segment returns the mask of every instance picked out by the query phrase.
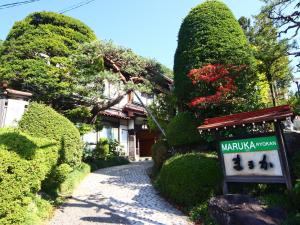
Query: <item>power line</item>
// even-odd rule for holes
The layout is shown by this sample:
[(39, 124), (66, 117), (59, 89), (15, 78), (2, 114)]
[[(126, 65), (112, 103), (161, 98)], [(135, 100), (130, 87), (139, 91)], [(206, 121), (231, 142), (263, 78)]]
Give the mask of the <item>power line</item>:
[(94, 0), (84, 0), (86, 1), (82, 1), (69, 7), (62, 10), (58, 11), (58, 13), (63, 14), (65, 13), (81, 7), (89, 4), (92, 2), (96, 1)]
[(24, 5), (40, 1), (41, 0), (24, 0), (26, 1), (21, 1), (12, 3), (4, 4), (0, 5), (0, 10), (3, 9), (5, 9), (15, 7), (22, 5)]

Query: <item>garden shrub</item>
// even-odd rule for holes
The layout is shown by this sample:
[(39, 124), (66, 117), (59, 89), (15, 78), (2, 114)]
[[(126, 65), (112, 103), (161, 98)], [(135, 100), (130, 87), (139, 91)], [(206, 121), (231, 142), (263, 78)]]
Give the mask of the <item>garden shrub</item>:
[(28, 221), (35, 221), (34, 211), (32, 209), (33, 206), (37, 205), (36, 198), (34, 197), (41, 188), (41, 184), (51, 171), (52, 167), (56, 165), (58, 158), (59, 146), (55, 141), (51, 141), (44, 139), (30, 137), (30, 136), (17, 130), (7, 129), (0, 129), (0, 213), (0, 224), (6, 225), (19, 224), (29, 224)]
[(109, 154), (110, 150), (109, 141), (107, 138), (100, 138), (100, 139), (97, 144), (96, 147), (93, 152), (93, 158), (97, 159), (106, 158)]
[(162, 194), (175, 203), (185, 207), (189, 208), (208, 200), (212, 196), (218, 192), (220, 188), (222, 180), (222, 172), (219, 164), (215, 156), (213, 155), (198, 153), (190, 153), (182, 155), (177, 155), (167, 160), (164, 164), (156, 181), (156, 185)]
[[(238, 88), (233, 96), (246, 99), (243, 105), (246, 107), (253, 107), (249, 102), (255, 102), (255, 87), (254, 83), (256, 74), (253, 71), (254, 59), (245, 35), (238, 22), (231, 11), (223, 2), (216, 0), (208, 0), (192, 9), (183, 21), (178, 36), (178, 46), (175, 54), (174, 63), (174, 76), (175, 94), (180, 102), (187, 104), (195, 97), (211, 95), (211, 91), (207, 83), (203, 82), (198, 86), (194, 86), (187, 75), (190, 70), (200, 68), (208, 64), (239, 65), (246, 65), (247, 68), (234, 80)], [(211, 117), (221, 114), (225, 114), (232, 113), (236, 107), (241, 107), (242, 103), (240, 100), (238, 104), (234, 104), (230, 105), (230, 111), (223, 107), (214, 111), (202, 109), (201, 114), (202, 118), (207, 118), (207, 114)]]
[(33, 136), (37, 137), (48, 138), (57, 141), (61, 145), (59, 163), (65, 163), (69, 164), (73, 168), (81, 164), (82, 150), (82, 143), (78, 129), (74, 125), (74, 124), (51, 108), (45, 105), (36, 103), (31, 103), (28, 109), (23, 116), (19, 124), (19, 128), (23, 131)]
[(200, 138), (201, 138), (199, 133), (197, 129), (198, 123), (194, 116), (190, 113), (186, 112), (182, 113), (180, 113), (174, 117), (168, 125), (167, 128), (166, 132), (167, 138), (168, 143), (172, 146), (177, 146), (190, 145), (199, 142)]
[(68, 176), (73, 169), (67, 164), (64, 163), (60, 165), (55, 168), (53, 174), (54, 172), (54, 178), (53, 180), (59, 184), (65, 181)]
[(59, 185), (58, 194), (61, 196), (70, 196), (76, 187), (91, 171), (91, 169), (89, 165), (84, 163), (81, 163), (80, 165), (75, 168), (72, 172), (67, 174), (68, 175), (64, 177), (64, 181)]
[(168, 146), (167, 142), (163, 140), (158, 140), (151, 148), (152, 154), (152, 158), (154, 163), (154, 167), (159, 170), (162, 166), (165, 161), (167, 160), (168, 156)]

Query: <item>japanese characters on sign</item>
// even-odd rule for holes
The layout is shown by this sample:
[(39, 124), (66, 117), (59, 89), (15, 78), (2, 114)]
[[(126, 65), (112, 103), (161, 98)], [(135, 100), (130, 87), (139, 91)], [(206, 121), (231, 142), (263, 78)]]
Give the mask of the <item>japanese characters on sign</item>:
[(279, 147), (276, 136), (264, 136), (266, 137), (261, 137), (242, 139), (226, 141), (221, 141), (220, 144), (221, 152), (223, 155), (226, 176), (283, 176), (283, 172), (279, 156)]

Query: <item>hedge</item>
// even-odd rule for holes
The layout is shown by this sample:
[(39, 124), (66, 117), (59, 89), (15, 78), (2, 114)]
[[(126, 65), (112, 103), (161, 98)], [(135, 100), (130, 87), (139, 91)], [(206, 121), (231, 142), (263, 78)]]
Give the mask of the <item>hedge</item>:
[(171, 201), (184, 207), (189, 208), (208, 200), (212, 196), (220, 191), (222, 180), (222, 171), (216, 157), (213, 155), (198, 153), (188, 153), (190, 154), (177, 155), (169, 159), (165, 162), (155, 183), (157, 187), (163, 195), (170, 199)]
[[(32, 211), (32, 207), (37, 204), (37, 199), (35, 195), (40, 191), (42, 182), (51, 171), (52, 168), (56, 163), (58, 159), (59, 145), (54, 141), (43, 139), (34, 138), (26, 134), (16, 130), (6, 129), (0, 129), (0, 213), (0, 224), (4, 225), (19, 224), (28, 224), (28, 222), (33, 220), (35, 211)], [(40, 199), (38, 202), (42, 204)]]
[(208, 64), (239, 65), (246, 65), (247, 69), (236, 80), (238, 89), (234, 96), (239, 97), (244, 97), (249, 102), (254, 95), (250, 95), (255, 92), (254, 85), (255, 75), (253, 72), (254, 58), (250, 49), (244, 33), (238, 22), (228, 7), (220, 1), (216, 0), (208, 0), (203, 3), (193, 8), (183, 21), (178, 36), (178, 46), (175, 54), (174, 63), (174, 72), (175, 94), (180, 102), (187, 103), (192, 99), (196, 97), (210, 95), (215, 93), (209, 93), (209, 86), (205, 83), (200, 84), (199, 87), (193, 86), (191, 80), (186, 76), (191, 69), (196, 69)]
[(77, 167), (70, 173), (66, 176), (64, 180), (59, 186), (58, 192), (60, 196), (65, 196), (63, 197), (70, 196), (78, 184), (91, 172), (91, 167), (87, 164), (83, 163)]
[(57, 141), (60, 145), (60, 153), (59, 164), (64, 163), (69, 164), (73, 168), (81, 164), (82, 151), (83, 147), (79, 132), (72, 122), (71, 122), (66, 118), (58, 113), (50, 107), (42, 104), (35, 103), (31, 103), (28, 109), (24, 115), (19, 123), (19, 129), (31, 135), (36, 137), (47, 138)]

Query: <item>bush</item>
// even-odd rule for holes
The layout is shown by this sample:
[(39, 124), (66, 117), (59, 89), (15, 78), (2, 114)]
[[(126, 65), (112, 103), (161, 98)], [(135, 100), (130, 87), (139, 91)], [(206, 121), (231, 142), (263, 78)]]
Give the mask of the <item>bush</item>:
[(100, 138), (100, 139), (97, 144), (96, 147), (93, 152), (93, 158), (96, 159), (106, 158), (109, 154), (110, 151), (109, 146), (110, 148), (109, 144), (109, 140), (106, 138)]
[(59, 166), (55, 168), (54, 173), (54, 181), (58, 183), (59, 184), (65, 181), (68, 176), (73, 169), (67, 164), (63, 164), (59, 165)]
[[(250, 101), (255, 99), (255, 88), (254, 82), (256, 77), (253, 72), (254, 58), (249, 47), (245, 34), (229, 8), (223, 2), (216, 0), (208, 0), (192, 9), (182, 23), (178, 36), (178, 46), (175, 54), (174, 67), (175, 94), (180, 102), (187, 103), (192, 99), (199, 96), (205, 96), (213, 94), (207, 84), (203, 82), (198, 86), (193, 86), (191, 80), (186, 76), (191, 69), (197, 69), (209, 64), (238, 65), (247, 65), (247, 69), (239, 76), (237, 77), (235, 82), (238, 88), (234, 96), (246, 99), (244, 106), (251, 107)], [(202, 118), (206, 118), (208, 113), (212, 117), (218, 113), (226, 114), (231, 113), (230, 110), (225, 111), (224, 106), (219, 110), (214, 111), (202, 109), (201, 114)], [(241, 100), (238, 104), (231, 104), (232, 108), (241, 107)]]
[(78, 184), (91, 172), (91, 168), (88, 164), (82, 163), (82, 164), (74, 169), (71, 173), (67, 174), (67, 175), (64, 180), (60, 185), (58, 190), (58, 194), (61, 196), (70, 196)]
[(23, 131), (33, 136), (38, 137), (48, 138), (57, 141), (60, 145), (60, 154), (59, 163), (64, 163), (68, 164), (73, 168), (81, 164), (82, 150), (82, 143), (78, 129), (66, 118), (55, 111), (51, 108), (45, 105), (36, 103), (31, 103), (28, 109), (23, 116), (19, 124), (19, 128)]
[(48, 175), (58, 159), (59, 146), (55, 142), (31, 137), (30, 136), (16, 130), (6, 129), (0, 129), (0, 182), (1, 186), (0, 193), (0, 224), (6, 225), (15, 224), (28, 224), (28, 221), (33, 221), (35, 217), (31, 208), (35, 203), (35, 196), (38, 191), (40, 191), (42, 182)]
[(99, 159), (91, 160), (87, 160), (86, 163), (87, 163), (91, 166), (91, 170), (94, 171), (98, 169), (100, 169), (108, 167), (116, 166), (125, 165), (130, 163), (128, 159), (125, 158), (120, 156), (107, 156), (109, 157)]
[(166, 132), (167, 138), (168, 143), (172, 146), (177, 146), (190, 145), (200, 141), (200, 135), (197, 129), (198, 124), (196, 119), (195, 118), (191, 113), (186, 112), (184, 113), (180, 113), (174, 117), (168, 125), (167, 128)]
[(199, 222), (201, 223), (199, 224), (210, 225), (217, 225), (217, 224), (211, 216), (208, 209), (208, 202), (203, 202), (195, 207), (190, 211), (189, 215), (192, 221)]
[(154, 162), (154, 168), (160, 170), (164, 162), (167, 160), (168, 156), (168, 147), (167, 142), (163, 140), (158, 140), (151, 148), (152, 154), (152, 158)]
[(195, 153), (188, 153), (190, 154), (176, 155), (165, 162), (156, 181), (156, 185), (162, 194), (175, 203), (183, 206), (189, 208), (201, 203), (207, 200), (214, 194), (219, 191), (222, 180), (222, 172), (219, 164), (215, 156), (207, 154)]

